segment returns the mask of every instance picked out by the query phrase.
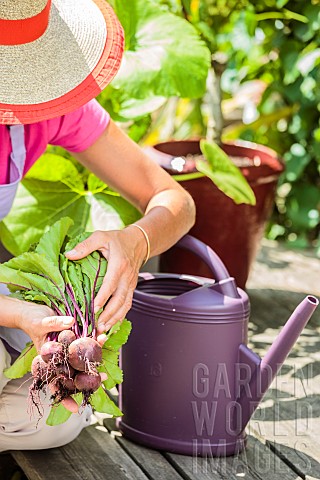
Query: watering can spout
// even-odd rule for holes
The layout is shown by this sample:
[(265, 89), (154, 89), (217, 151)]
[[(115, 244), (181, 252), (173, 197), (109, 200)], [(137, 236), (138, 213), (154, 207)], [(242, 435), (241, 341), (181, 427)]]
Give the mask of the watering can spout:
[(241, 419), (237, 418), (237, 423), (243, 431), (250, 419), (278, 372), (296, 341), (319, 303), (318, 298), (309, 295), (299, 304), (288, 320), (262, 360), (247, 347), (241, 344), (240, 354), (245, 357), (244, 360), (251, 366), (252, 375), (249, 383), (241, 388), (239, 397), (237, 401), (240, 405), (241, 409)]

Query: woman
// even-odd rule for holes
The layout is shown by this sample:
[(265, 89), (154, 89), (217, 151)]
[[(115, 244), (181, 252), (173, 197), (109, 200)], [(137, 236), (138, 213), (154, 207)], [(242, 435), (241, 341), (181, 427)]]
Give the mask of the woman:
[[(193, 224), (195, 215), (193, 203), (189, 195), (160, 168), (148, 159), (138, 146), (129, 139), (110, 119), (108, 115), (94, 99), (111, 80), (119, 69), (123, 51), (123, 32), (115, 14), (104, 0), (5, 0), (0, 3), (0, 219), (9, 214), (19, 181), (50, 144), (62, 146), (72, 153), (78, 161), (119, 192), (144, 213), (142, 220), (120, 231), (97, 231), (66, 255), (73, 260), (82, 258), (97, 249), (108, 259), (108, 271), (95, 302), (98, 309), (107, 303), (100, 317), (98, 333), (102, 335), (115, 323), (124, 318), (130, 307), (139, 269), (150, 256), (159, 254), (174, 244)], [(74, 438), (88, 421), (88, 414), (74, 415), (62, 426), (48, 427), (44, 424), (49, 406), (36, 429), (36, 421), (29, 418), (26, 407), (28, 391), (28, 382), (17, 380), (9, 382), (0, 374), (0, 450), (49, 448), (67, 443)], [(20, 301), (0, 295), (0, 362), (3, 367), (9, 364), (30, 338), (39, 350), (48, 332), (71, 328), (73, 321), (71, 317), (56, 317), (48, 307)], [(72, 412), (77, 410), (70, 398), (65, 404)]]

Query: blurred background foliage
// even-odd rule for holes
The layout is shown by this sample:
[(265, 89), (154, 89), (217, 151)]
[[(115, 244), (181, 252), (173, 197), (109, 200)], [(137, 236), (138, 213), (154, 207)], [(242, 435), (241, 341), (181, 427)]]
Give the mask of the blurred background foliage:
[[(200, 89), (196, 88), (196, 67), (185, 63), (181, 66), (190, 72), (189, 81), (177, 97), (169, 81), (166, 89), (160, 88), (157, 77), (147, 95), (143, 87), (128, 88), (129, 78), (122, 80), (121, 74), (101, 96), (100, 101), (117, 121), (121, 122), (133, 139), (143, 144), (152, 144), (174, 138), (181, 139), (204, 136), (227, 141), (239, 138), (264, 144), (276, 150), (286, 163), (286, 170), (280, 181), (274, 213), (267, 234), (271, 239), (283, 239), (296, 246), (319, 246), (320, 218), (320, 102), (320, 4), (318, 0), (297, 1), (291, 0), (148, 0), (149, 12), (144, 1), (132, 0), (123, 11), (123, 0), (113, 0), (113, 4), (127, 32), (131, 28), (126, 50), (137, 52), (146, 45), (144, 36), (147, 30), (153, 47), (165, 40), (165, 36), (174, 41), (170, 59), (165, 64), (165, 68), (179, 68), (179, 52), (188, 48), (179, 32), (173, 33), (169, 25), (163, 32), (161, 19), (167, 22), (169, 18), (162, 15), (169, 12), (193, 25), (211, 53), (212, 65), (208, 75), (206, 93), (199, 96)], [(122, 13), (130, 4), (136, 15), (128, 26), (130, 12)], [(129, 91), (124, 102), (121, 97), (120, 89)], [(158, 15), (150, 17), (150, 11), (158, 7)], [(139, 73), (146, 66), (142, 62)], [(151, 52), (141, 50), (142, 55)], [(155, 31), (155, 24), (160, 28)]]
[[(124, 58), (119, 72), (112, 83), (98, 97), (99, 102), (133, 139), (143, 145), (151, 145), (171, 139), (206, 138), (217, 142), (243, 139), (266, 145), (276, 150), (287, 166), (280, 180), (273, 216), (267, 230), (268, 238), (284, 240), (293, 246), (318, 248), (319, 255), (320, 210), (320, 0), (110, 0), (124, 28), (126, 41)], [(85, 206), (73, 213), (75, 234), (86, 228), (102, 228), (92, 222), (99, 220), (104, 227), (109, 219), (117, 228), (130, 223), (138, 213), (128, 203), (106, 185), (102, 185), (79, 168), (70, 155), (57, 147), (49, 147), (46, 154), (50, 156), (51, 170), (47, 172), (45, 156), (31, 169), (19, 190), (11, 213), (0, 225), (0, 237), (6, 247), (26, 248), (37, 239), (54, 219), (51, 214), (52, 205), (59, 201), (60, 208), (55, 210), (60, 219), (81, 198)], [(68, 203), (58, 192), (63, 188), (73, 201)], [(75, 184), (75, 167), (81, 177)], [(39, 192), (47, 192), (42, 197), (39, 204)], [(61, 163), (61, 156), (67, 160)]]

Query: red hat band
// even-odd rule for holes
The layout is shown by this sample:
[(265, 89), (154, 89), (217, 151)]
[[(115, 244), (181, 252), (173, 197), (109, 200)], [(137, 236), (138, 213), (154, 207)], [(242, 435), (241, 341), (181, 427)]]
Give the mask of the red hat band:
[(48, 24), (51, 4), (51, 0), (48, 0), (47, 4), (43, 10), (35, 16), (24, 19), (15, 20), (1, 19), (0, 17), (0, 45), (19, 45), (28, 43), (36, 40), (43, 35), (47, 28)]

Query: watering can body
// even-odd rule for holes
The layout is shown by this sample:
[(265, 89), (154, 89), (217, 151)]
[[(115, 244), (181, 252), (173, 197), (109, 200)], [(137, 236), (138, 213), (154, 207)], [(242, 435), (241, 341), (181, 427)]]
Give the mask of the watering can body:
[(119, 390), (119, 405), (124, 414), (117, 424), (125, 436), (137, 442), (153, 448), (189, 455), (206, 456), (226, 456), (240, 452), (244, 448), (246, 440), (245, 427), (279, 367), (269, 369), (269, 364), (265, 367), (266, 372), (261, 383), (261, 359), (246, 346), (249, 314), (249, 300), (247, 294), (237, 287), (220, 260), (212, 250), (201, 242), (188, 235), (177, 244), (194, 252), (208, 264), (215, 280), (187, 275), (161, 274), (141, 274), (134, 296), (132, 308), (126, 317), (132, 322), (132, 332), (128, 342), (121, 351), (120, 363), (124, 373), (124, 381)]

